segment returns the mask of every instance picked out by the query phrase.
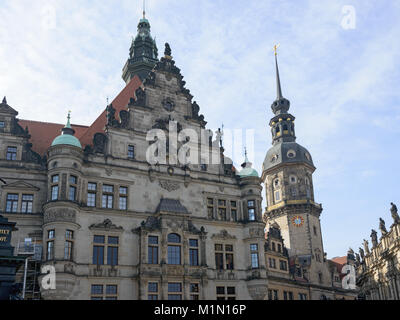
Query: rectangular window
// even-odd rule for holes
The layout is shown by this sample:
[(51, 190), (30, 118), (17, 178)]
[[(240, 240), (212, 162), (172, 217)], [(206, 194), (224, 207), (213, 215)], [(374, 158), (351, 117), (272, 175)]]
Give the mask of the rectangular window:
[(251, 265), (253, 269), (259, 268), (259, 262), (258, 249), (258, 245), (256, 244), (252, 244), (250, 245), (251, 257)]
[(276, 202), (280, 201), (280, 191), (276, 191), (275, 194), (275, 200)]
[(210, 198), (207, 198), (207, 208), (208, 218), (211, 219), (214, 217), (214, 199)]
[(227, 220), (226, 211), (226, 200), (218, 200), (218, 211), (219, 219), (224, 221)]
[(91, 290), (91, 294), (94, 295), (103, 295), (103, 285), (92, 285)]
[(216, 287), (217, 299), (218, 300), (236, 300), (236, 288), (234, 287)]
[(119, 190), (119, 209), (122, 210), (127, 210), (127, 200), (128, 188), (126, 187), (120, 187)]
[(71, 175), (69, 179), (69, 183), (71, 184), (75, 184), (73, 185), (77, 184), (77, 177)]
[(158, 300), (158, 283), (156, 282), (149, 282), (148, 285), (148, 300)]
[(5, 127), (5, 122), (4, 121), (0, 121), (0, 129), (4, 129)]
[(276, 269), (276, 260), (272, 258), (269, 258), (269, 267), (275, 269)]
[(109, 236), (108, 239), (107, 258), (107, 264), (113, 266), (119, 265), (118, 264), (118, 250), (119, 238), (117, 237), (113, 237)]
[(77, 188), (74, 186), (70, 186), (69, 189), (69, 198), (67, 198), (71, 201), (75, 201), (76, 199), (76, 192)]
[(249, 221), (254, 221), (256, 220), (255, 207), (255, 202), (254, 200), (250, 200), (249, 202), (248, 200), (248, 209)]
[(287, 271), (287, 262), (282, 260), (280, 260), (280, 270)]
[(128, 159), (133, 160), (135, 159), (135, 147), (131, 145), (129, 145), (128, 148)]
[(299, 293), (299, 300), (307, 300), (307, 294)]
[(181, 247), (179, 246), (168, 245), (168, 264), (173, 265), (180, 265), (181, 263)]
[(59, 175), (56, 175), (52, 176), (52, 183), (58, 183), (59, 181)]
[(95, 245), (93, 247), (93, 264), (96, 265), (103, 265), (104, 263), (104, 252), (105, 236), (94, 236), (94, 243)]
[(72, 260), (72, 254), (73, 242), (71, 241), (67, 241), (65, 242), (64, 255), (64, 259), (67, 260)]
[(235, 201), (231, 201), (231, 217), (232, 221), (237, 221), (237, 202)]
[(182, 284), (180, 283), (168, 283), (168, 300), (182, 300)]
[(6, 207), (6, 212), (9, 213), (16, 213), (18, 209), (18, 203), (19, 195), (17, 194), (7, 194)]
[(158, 264), (158, 237), (156, 236), (149, 236), (148, 239), (148, 263), (151, 264)]
[(22, 213), (32, 213), (33, 205), (33, 195), (22, 195), (22, 199), (21, 210)]
[(8, 147), (7, 149), (6, 160), (12, 161), (16, 161), (17, 157), (17, 148), (15, 147)]
[(199, 284), (197, 283), (191, 283), (190, 286), (190, 300), (199, 300)]
[(49, 261), (54, 259), (54, 241), (48, 241), (47, 244), (47, 260)]
[(197, 266), (199, 265), (198, 256), (198, 240), (194, 239), (190, 239), (189, 242), (189, 262), (191, 266)]
[(48, 233), (48, 239), (54, 239), (55, 237), (55, 230), (49, 230)]
[(96, 207), (97, 188), (97, 184), (95, 183), (90, 183), (89, 181), (88, 185), (87, 202), (87, 206), (90, 207)]
[(114, 197), (113, 193), (114, 191), (114, 187), (110, 185), (103, 185), (102, 205), (102, 208), (106, 208), (111, 209), (113, 208), (113, 201)]
[(107, 285), (106, 288), (106, 295), (105, 299), (108, 300), (117, 300), (118, 296), (117, 298), (118, 290), (118, 286), (116, 285)]
[(51, 200), (53, 201), (58, 200), (59, 188), (59, 186), (57, 185), (55, 185), (51, 187)]

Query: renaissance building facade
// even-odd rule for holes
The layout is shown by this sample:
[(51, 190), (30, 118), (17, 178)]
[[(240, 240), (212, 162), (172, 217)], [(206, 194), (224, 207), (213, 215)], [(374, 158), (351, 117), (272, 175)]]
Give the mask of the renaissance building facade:
[(391, 202), (391, 214), (393, 221), (388, 231), (384, 220), (380, 217), (379, 229), (382, 235), (378, 240), (378, 234), (376, 230), (371, 230), (371, 247), (368, 240), (364, 240), (363, 244), (363, 248), (359, 248), (359, 253), (356, 254), (357, 278), (357, 285), (360, 291), (360, 298), (368, 300), (400, 300), (400, 221), (397, 206)]
[[(274, 116), (270, 123), (273, 136), (273, 147), (268, 151), (261, 178), (246, 157), (240, 171), (225, 157), (219, 130), (214, 138), (197, 104), (186, 87), (180, 70), (173, 59), (170, 46), (166, 44), (163, 58), (159, 59), (157, 46), (151, 35), (149, 22), (144, 16), (138, 24), (138, 33), (131, 46), (129, 58), (122, 71), (126, 86), (91, 126), (73, 125), (68, 117), (66, 125), (17, 119), (17, 108), (9, 106), (6, 97), (0, 105), (0, 213), (18, 226), (12, 240), (17, 254), (28, 258), (32, 266), (28, 274), (30, 298), (54, 299), (187, 300), (279, 299), (294, 300), (355, 298), (355, 292), (342, 288), (337, 268), (329, 263), (324, 255), (320, 222), (321, 206), (314, 201), (312, 174), (315, 169), (310, 153), (295, 142), (294, 117), (288, 113), (290, 103), (281, 94), (278, 66), (276, 61), (278, 96), (272, 107)], [(56, 271), (55, 289), (41, 288), (40, 266), (51, 265)], [(184, 164), (179, 162), (171, 140), (174, 134), (178, 149), (187, 154), (195, 149), (207, 151), (195, 153), (198, 161)], [(188, 128), (200, 138), (206, 133), (206, 138), (194, 142), (184, 134)], [(268, 207), (264, 213), (262, 207), (262, 182), (265, 186)], [(155, 136), (149, 140), (150, 130), (165, 133), (165, 139)], [(149, 161), (149, 149), (155, 162)]]

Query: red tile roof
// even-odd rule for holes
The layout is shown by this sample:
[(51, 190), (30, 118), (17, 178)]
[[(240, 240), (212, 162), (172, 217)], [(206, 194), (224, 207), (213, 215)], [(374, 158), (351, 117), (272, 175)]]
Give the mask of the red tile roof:
[[(40, 155), (43, 156), (47, 151), (55, 137), (61, 134), (61, 129), (66, 125), (64, 124), (51, 123), (27, 120), (19, 120), (19, 124), (24, 128), (27, 127), (31, 136), (30, 142), (33, 144), (32, 149)], [(99, 117), (95, 120), (91, 126), (73, 125), (72, 123), (72, 127), (75, 131), (75, 135), (80, 141), (84, 149), (86, 145), (92, 145), (93, 137), (96, 133), (104, 131), (106, 123), (106, 111), (104, 110)], [(119, 112), (127, 107), (128, 103), (130, 102), (130, 98), (134, 97), (136, 90), (143, 84), (138, 76), (135, 76), (118, 95), (112, 102), (113, 106), (116, 111), (116, 118), (119, 118)]]
[[(119, 118), (119, 112), (126, 108), (131, 98), (135, 97), (135, 92), (142, 84), (142, 83), (139, 77), (135, 75), (134, 77), (119, 94), (112, 102), (113, 108), (116, 110), (115, 115), (118, 120)], [(101, 114), (93, 123), (83, 135), (79, 138), (84, 149), (86, 145), (92, 145), (94, 135), (99, 132), (104, 131), (106, 123), (106, 109)]]
[[(66, 124), (62, 124), (43, 122), (27, 120), (19, 120), (19, 123), (23, 128), (28, 127), (29, 132), (31, 136), (30, 142), (33, 144), (32, 149), (40, 155), (42, 156), (45, 155), (48, 149), (55, 138), (61, 134), (61, 130)], [(88, 126), (75, 125), (73, 124), (71, 126), (75, 131), (75, 135), (78, 139), (88, 128)]]

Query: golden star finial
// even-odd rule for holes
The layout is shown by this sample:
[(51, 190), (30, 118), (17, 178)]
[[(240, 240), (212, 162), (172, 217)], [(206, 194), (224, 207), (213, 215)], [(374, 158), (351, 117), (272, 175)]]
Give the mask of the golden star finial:
[(277, 50), (280, 46), (280, 44), (276, 44), (275, 46), (274, 44), (274, 52), (276, 56), (277, 54)]

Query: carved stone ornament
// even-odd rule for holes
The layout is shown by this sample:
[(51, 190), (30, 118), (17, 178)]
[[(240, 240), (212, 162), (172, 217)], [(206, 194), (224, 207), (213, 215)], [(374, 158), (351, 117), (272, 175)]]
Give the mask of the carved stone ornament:
[(175, 108), (175, 104), (171, 98), (168, 97), (166, 98), (162, 101), (162, 105), (166, 111), (167, 110), (168, 112), (172, 112)]
[(227, 240), (236, 239), (236, 236), (230, 235), (227, 230), (221, 230), (220, 233), (212, 235), (211, 239)]
[(46, 211), (44, 214), (44, 223), (59, 222), (71, 222), (75, 223), (76, 219), (76, 215), (75, 211), (71, 209), (63, 208), (64, 209), (50, 210)]
[(119, 227), (112, 223), (113, 222), (109, 219), (107, 219), (102, 222), (102, 223), (97, 224), (93, 224), (88, 228), (91, 229), (103, 229), (107, 231), (111, 230), (116, 231), (122, 231), (124, 230), (123, 227), (119, 226)]
[(175, 191), (179, 189), (180, 187), (179, 183), (166, 180), (160, 180), (159, 183), (161, 187), (169, 192)]
[(139, 87), (135, 92), (135, 96), (136, 98), (134, 102), (133, 103), (134, 106), (143, 106), (143, 108), (146, 104), (146, 94), (145, 90), (141, 87)]

